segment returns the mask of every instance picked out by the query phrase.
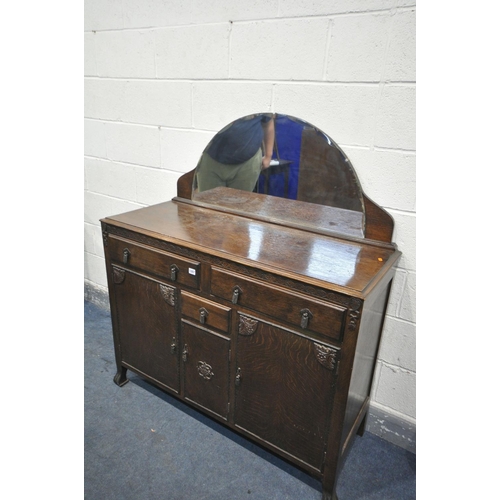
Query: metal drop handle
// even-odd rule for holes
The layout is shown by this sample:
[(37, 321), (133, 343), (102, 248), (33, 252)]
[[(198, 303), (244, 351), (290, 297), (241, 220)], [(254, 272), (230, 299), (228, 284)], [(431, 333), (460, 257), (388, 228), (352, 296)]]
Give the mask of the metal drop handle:
[(176, 281), (178, 272), (179, 270), (178, 266), (177, 266), (174, 264), (173, 263), (170, 267), (171, 276), (170, 276), (172, 281)]
[(182, 352), (182, 360), (185, 362), (187, 362), (188, 352), (188, 347), (186, 343), (185, 345)]
[(201, 324), (205, 324), (206, 321), (209, 313), (208, 312), (205, 308), (201, 307), (199, 311), (200, 313), (200, 315), (199, 320)]
[(122, 259), (124, 264), (127, 264), (131, 255), (131, 253), (128, 248), (125, 248), (123, 251), (123, 259)]
[(174, 354), (176, 353), (177, 345), (176, 339), (177, 338), (173, 337), (171, 345), (170, 344), (171, 353)]
[(308, 328), (309, 321), (313, 316), (310, 310), (308, 309), (304, 309), (300, 311), (301, 315), (301, 328), (305, 329)]
[(238, 368), (237, 371), (235, 381), (235, 385), (238, 386), (241, 384), (242, 377), (241, 372), (241, 368)]
[(233, 289), (232, 303), (235, 304), (239, 303), (238, 302), (238, 299), (242, 292), (241, 288), (240, 287), (236, 285)]

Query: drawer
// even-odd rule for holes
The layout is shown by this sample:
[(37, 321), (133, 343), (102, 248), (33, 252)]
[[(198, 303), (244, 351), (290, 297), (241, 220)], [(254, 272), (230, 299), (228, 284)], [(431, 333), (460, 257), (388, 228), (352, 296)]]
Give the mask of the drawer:
[(108, 253), (111, 260), (130, 267), (148, 272), (152, 274), (164, 277), (171, 281), (197, 289), (200, 287), (200, 263), (195, 261), (178, 256), (134, 242), (110, 235), (108, 238)]
[(231, 308), (223, 306), (212, 301), (207, 300), (183, 291), (181, 293), (181, 310), (183, 315), (193, 320), (202, 325), (220, 330), (229, 333)]
[(255, 310), (288, 323), (301, 329), (311, 331), (336, 339), (340, 339), (346, 315), (346, 308), (339, 305), (333, 305), (322, 300), (274, 286), (214, 267), (211, 270), (211, 292), (214, 296), (227, 300), (242, 307)]

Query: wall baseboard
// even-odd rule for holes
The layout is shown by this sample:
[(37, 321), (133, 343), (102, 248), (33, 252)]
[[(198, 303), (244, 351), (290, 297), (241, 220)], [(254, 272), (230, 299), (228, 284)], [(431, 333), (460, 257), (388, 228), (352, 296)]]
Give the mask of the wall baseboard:
[[(416, 426), (396, 415), (383, 410), (371, 404), (368, 411), (366, 427), (366, 431), (382, 438), (396, 445), (413, 453), (416, 453)], [(106, 310), (110, 310), (108, 294), (107, 288), (101, 287), (91, 282), (85, 280), (85, 300), (86, 300)]]
[(366, 431), (378, 436), (412, 453), (416, 453), (416, 426), (414, 423), (404, 419), (398, 415), (385, 411), (371, 404), (368, 411), (366, 427)]
[(89, 281), (84, 280), (84, 299), (108, 311), (110, 310), (108, 292), (107, 288), (101, 287)]

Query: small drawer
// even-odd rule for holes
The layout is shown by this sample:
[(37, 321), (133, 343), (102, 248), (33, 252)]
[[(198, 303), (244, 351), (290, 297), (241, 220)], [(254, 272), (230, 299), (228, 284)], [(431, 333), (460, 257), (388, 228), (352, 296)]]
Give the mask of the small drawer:
[(340, 339), (346, 315), (346, 307), (330, 304), (319, 299), (267, 284), (250, 278), (213, 267), (211, 271), (211, 292), (214, 296), (227, 300), (242, 307), (255, 310), (288, 323), (299, 329), (311, 331), (336, 339)]
[(183, 291), (181, 293), (181, 300), (182, 304), (181, 309), (183, 315), (195, 321), (201, 325), (217, 329), (224, 332), (229, 332), (230, 324), (230, 316), (231, 308), (223, 306), (214, 302), (204, 299), (198, 297)]
[(196, 289), (200, 288), (200, 263), (195, 261), (178, 256), (134, 242), (110, 235), (108, 238), (108, 253), (111, 261), (166, 278), (171, 281)]

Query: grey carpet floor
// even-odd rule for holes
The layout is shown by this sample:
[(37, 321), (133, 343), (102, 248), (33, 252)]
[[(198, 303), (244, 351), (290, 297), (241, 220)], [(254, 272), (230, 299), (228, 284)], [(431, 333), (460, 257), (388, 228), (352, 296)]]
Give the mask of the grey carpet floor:
[[(115, 367), (110, 313), (89, 302), (85, 302), (85, 500), (321, 500), (321, 485), (319, 481), (156, 388), (132, 373), (128, 372), (129, 383), (120, 388), (113, 383)], [(337, 491), (340, 500), (408, 500), (416, 498), (416, 456), (366, 431), (363, 437), (357, 437), (340, 475)]]

